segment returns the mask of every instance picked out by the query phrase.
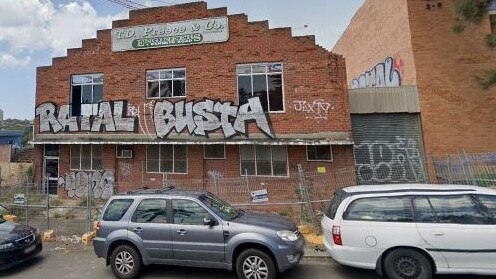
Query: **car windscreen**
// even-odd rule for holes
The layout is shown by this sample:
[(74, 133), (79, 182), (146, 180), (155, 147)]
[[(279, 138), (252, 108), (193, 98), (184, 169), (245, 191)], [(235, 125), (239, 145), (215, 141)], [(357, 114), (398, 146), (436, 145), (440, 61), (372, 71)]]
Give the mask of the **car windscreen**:
[(210, 193), (209, 193), (202, 195), (199, 199), (208, 207), (213, 211), (221, 218), (224, 220), (231, 220), (239, 216), (243, 212), (240, 210), (235, 208), (226, 202), (222, 200), (216, 196)]

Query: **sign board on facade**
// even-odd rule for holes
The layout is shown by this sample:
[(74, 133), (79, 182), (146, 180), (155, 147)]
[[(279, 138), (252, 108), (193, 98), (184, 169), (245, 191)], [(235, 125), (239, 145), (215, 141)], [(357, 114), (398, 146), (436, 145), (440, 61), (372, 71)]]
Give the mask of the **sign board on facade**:
[(322, 174), (323, 174), (327, 172), (326, 167), (317, 167), (317, 173)]
[(251, 199), (252, 203), (256, 203), (267, 202), (269, 201), (269, 198), (267, 189), (262, 189), (264, 190), (260, 190), (251, 192)]
[(25, 202), (25, 194), (14, 194), (14, 204), (24, 204)]
[(210, 18), (168, 23), (127, 27), (125, 28), (117, 28), (112, 30), (112, 48), (113, 52), (122, 51), (168, 47), (180, 46), (211, 43), (226, 42), (229, 38), (228, 17), (218, 17), (216, 18)]

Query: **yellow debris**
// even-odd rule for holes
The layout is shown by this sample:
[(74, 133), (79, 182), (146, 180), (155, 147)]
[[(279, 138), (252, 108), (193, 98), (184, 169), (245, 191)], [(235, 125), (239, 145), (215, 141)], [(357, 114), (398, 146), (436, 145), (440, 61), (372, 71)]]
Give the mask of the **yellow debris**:
[(2, 218), (7, 221), (16, 222), (17, 222), (17, 216), (13, 215), (3, 215), (3, 217)]
[(86, 245), (90, 245), (93, 239), (96, 235), (96, 232), (94, 231), (90, 231), (92, 232), (85, 233), (82, 237), (82, 243)]
[(302, 226), (298, 226), (299, 231), (304, 235), (311, 234), (312, 232), (312, 228), (308, 225), (300, 225)]
[(45, 241), (52, 242), (50, 241), (55, 241), (55, 234), (53, 230), (47, 230), (49, 231), (45, 231), (43, 235), (43, 240)]
[(313, 234), (308, 234), (310, 235), (305, 235), (305, 239), (307, 242), (308, 243), (315, 246), (319, 245), (323, 245), (323, 237), (322, 235), (318, 236)]

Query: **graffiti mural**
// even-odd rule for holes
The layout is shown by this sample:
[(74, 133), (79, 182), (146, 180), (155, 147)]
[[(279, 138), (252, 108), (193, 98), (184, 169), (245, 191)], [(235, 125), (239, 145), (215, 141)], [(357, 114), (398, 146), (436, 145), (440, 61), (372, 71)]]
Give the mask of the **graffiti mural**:
[[(230, 102), (224, 102), (207, 99), (200, 101), (181, 101), (173, 103), (167, 100), (159, 101), (153, 101), (143, 104), (143, 108), (129, 105), (125, 101), (111, 102), (99, 102), (99, 115), (88, 117), (70, 116), (69, 105), (63, 105), (58, 108), (52, 103), (43, 103), (36, 108), (36, 115), (40, 120), (40, 133), (49, 132), (53, 133), (66, 132), (130, 132), (137, 133), (139, 128), (143, 134), (147, 134), (154, 138), (167, 138), (170, 132), (181, 133), (186, 129), (190, 135), (208, 137), (208, 134), (221, 129), (226, 139), (238, 135), (248, 135), (246, 127), (248, 123), (254, 122), (261, 132), (271, 139), (275, 137), (268, 117), (264, 111), (259, 97), (251, 97), (246, 104), (238, 106)], [(330, 109), (325, 105), (319, 103), (310, 108), (317, 111)], [(153, 129), (150, 124), (145, 117), (152, 117), (151, 122), (155, 124)]]
[(269, 137), (274, 138), (267, 116), (264, 111), (259, 97), (249, 98), (247, 103), (238, 107), (229, 102), (214, 101), (209, 99), (198, 102), (188, 102), (182, 101), (174, 103), (167, 101), (157, 102), (154, 109), (154, 121), (158, 138), (166, 138), (174, 129), (177, 134), (187, 129), (190, 135), (203, 136), (208, 137), (208, 133), (221, 129), (225, 137), (229, 138), (238, 134), (247, 135), (246, 124), (250, 122), (255, 122), (258, 128)]
[(312, 102), (302, 101), (294, 101), (294, 107), (295, 111), (306, 114), (306, 118), (312, 118), (318, 120), (320, 119), (327, 120), (330, 112), (330, 110), (334, 109), (331, 104), (322, 99), (317, 99)]
[(39, 116), (40, 122), (40, 133), (49, 132), (55, 133), (64, 132), (99, 132), (103, 131), (112, 132), (136, 132), (136, 117), (126, 117), (127, 111), (127, 102), (123, 101), (117, 101), (113, 102), (109, 101), (107, 102), (100, 102), (98, 115), (94, 116), (70, 116), (70, 105), (62, 105), (57, 111), (55, 103), (43, 103), (36, 108), (36, 116)]
[(81, 172), (73, 172), (58, 178), (58, 187), (63, 189), (66, 191), (69, 198), (79, 198), (88, 197), (88, 193), (91, 192), (93, 198), (107, 199), (111, 197), (114, 193), (115, 176), (113, 171), (109, 170), (105, 171)]
[(421, 151), (421, 147), (416, 140), (399, 137), (394, 141), (385, 141), (381, 140), (360, 142), (354, 148), (357, 172), (358, 179), (360, 184), (391, 183), (420, 182), (425, 182), (426, 178), (424, 168), (423, 157)]
[(397, 65), (392, 57), (387, 57), (385, 61), (378, 64), (375, 67), (356, 78), (352, 80), (352, 89), (366, 88), (375, 87), (397, 87), (402, 85), (402, 79), (401, 72)]

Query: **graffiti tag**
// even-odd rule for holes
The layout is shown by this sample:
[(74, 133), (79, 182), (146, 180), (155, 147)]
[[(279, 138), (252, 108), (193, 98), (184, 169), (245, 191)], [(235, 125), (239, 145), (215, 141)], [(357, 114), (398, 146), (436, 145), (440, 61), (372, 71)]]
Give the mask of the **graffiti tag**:
[(375, 87), (397, 87), (402, 85), (402, 79), (400, 70), (395, 65), (393, 57), (387, 57), (385, 61), (378, 64), (375, 67), (356, 78), (352, 80), (352, 89), (364, 88)]
[(423, 159), (420, 147), (416, 140), (396, 137), (396, 141), (384, 141), (380, 140), (374, 141), (365, 141), (358, 144), (354, 148), (357, 172), (358, 178), (361, 184), (391, 182), (424, 182), (425, 178), (423, 164)]
[(106, 171), (80, 172), (73, 172), (58, 178), (58, 187), (62, 188), (66, 191), (69, 198), (80, 198), (87, 197), (90, 192), (93, 198), (107, 199), (111, 197), (114, 193), (115, 176), (113, 171), (108, 170)]
[(322, 99), (317, 99), (319, 100), (314, 100), (313, 102), (301, 101), (294, 101), (294, 107), (295, 111), (308, 114), (309, 115), (307, 118), (311, 117), (315, 119), (328, 119), (328, 115), (331, 109), (333, 109), (331, 104)]

